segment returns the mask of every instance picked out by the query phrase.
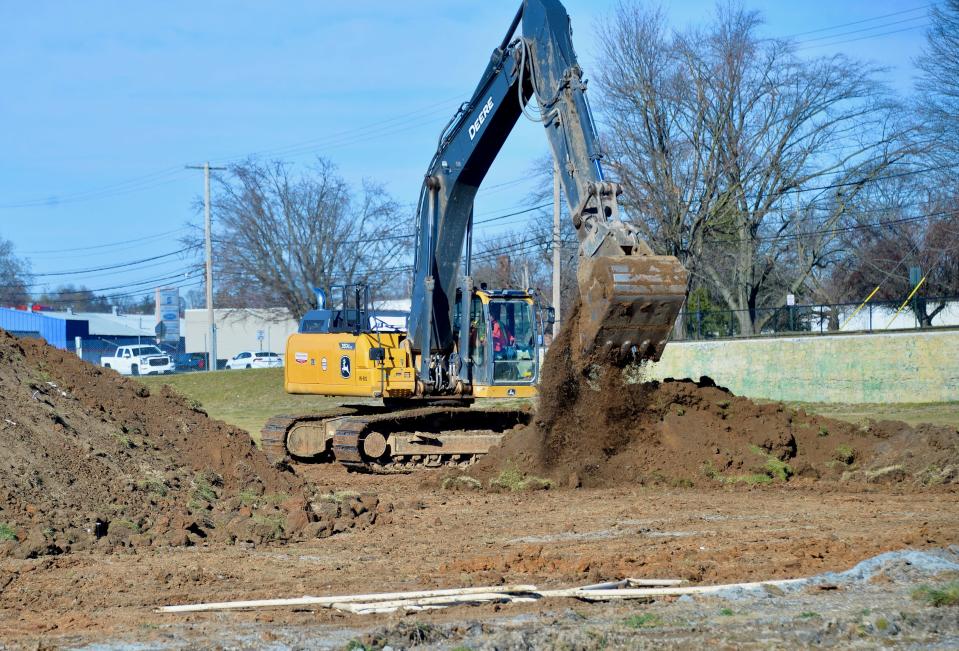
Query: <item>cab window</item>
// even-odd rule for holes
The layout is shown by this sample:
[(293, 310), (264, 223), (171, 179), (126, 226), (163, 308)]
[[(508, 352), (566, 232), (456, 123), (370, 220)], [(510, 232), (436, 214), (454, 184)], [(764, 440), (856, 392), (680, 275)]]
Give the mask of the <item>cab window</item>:
[(490, 339), (493, 356), (493, 381), (532, 381), (535, 376), (535, 331), (531, 304), (525, 301), (513, 300), (492, 300), (489, 304)]

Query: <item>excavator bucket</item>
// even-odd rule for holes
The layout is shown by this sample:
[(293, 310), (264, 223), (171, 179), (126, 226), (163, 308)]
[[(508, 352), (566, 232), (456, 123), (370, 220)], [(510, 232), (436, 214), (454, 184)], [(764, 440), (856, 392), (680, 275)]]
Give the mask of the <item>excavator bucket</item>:
[(581, 259), (578, 272), (581, 306), (574, 340), (581, 360), (611, 363), (622, 366), (629, 362), (658, 361), (685, 299), (687, 271), (675, 257), (650, 255), (623, 255), (619, 256), (603, 256)]

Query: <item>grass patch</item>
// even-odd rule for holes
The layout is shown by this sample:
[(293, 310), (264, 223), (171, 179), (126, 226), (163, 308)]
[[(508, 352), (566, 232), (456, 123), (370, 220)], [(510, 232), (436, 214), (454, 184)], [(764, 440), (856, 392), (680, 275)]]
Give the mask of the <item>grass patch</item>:
[(738, 475), (724, 475), (715, 469), (709, 461), (705, 462), (702, 467), (702, 472), (707, 478), (726, 485), (744, 484), (750, 486), (771, 484), (775, 480), (786, 481), (793, 473), (792, 468), (786, 463), (770, 455), (760, 447), (751, 444), (750, 451), (766, 459), (761, 472), (757, 472)]
[(829, 434), (828, 430), (824, 426), (820, 426), (818, 430), (818, 436), (821, 437), (827, 437)]
[(260, 497), (260, 493), (257, 492), (250, 489), (244, 489), (239, 492), (238, 497), (244, 506), (252, 506), (256, 504)]
[[(291, 413), (307, 413), (325, 410), (343, 404), (344, 400), (354, 404), (362, 400), (310, 395), (291, 395), (284, 392), (283, 368), (187, 373), (164, 376), (136, 378), (141, 382), (151, 388), (169, 385), (186, 398), (191, 409), (207, 413), (210, 417), (221, 420), (247, 431), (255, 441), (259, 442), (261, 429), (269, 418), (278, 414)], [(274, 347), (281, 346), (283, 342), (273, 342)], [(378, 401), (368, 400), (369, 405)]]
[(135, 443), (130, 437), (125, 434), (121, 433), (115, 433), (114, 437), (117, 443), (121, 447), (131, 449), (136, 447)]
[(724, 617), (733, 616), (735, 612), (731, 609), (727, 607), (720, 609), (719, 614)]
[(16, 541), (17, 537), (12, 527), (8, 524), (4, 523), (0, 523), (0, 541)]
[(750, 451), (766, 460), (762, 467), (764, 474), (772, 480), (786, 481), (793, 473), (791, 466), (777, 458), (758, 446), (754, 445), (749, 446)]
[(952, 581), (940, 587), (922, 586), (913, 591), (912, 596), (915, 600), (924, 602), (928, 605), (936, 607), (949, 606), (955, 606), (959, 605), (959, 581)]
[(764, 469), (769, 476), (773, 479), (777, 479), (781, 481), (786, 481), (793, 473), (792, 468), (786, 463), (774, 457), (769, 457), (764, 464)]
[(148, 477), (137, 482), (137, 486), (138, 490), (163, 497), (167, 495), (167, 487), (164, 481), (156, 477)]
[(821, 615), (819, 613), (812, 611), (807, 611), (800, 613), (799, 618), (806, 619), (821, 618)]
[(959, 426), (959, 402), (933, 403), (861, 403), (857, 404), (841, 403), (798, 403), (790, 402), (789, 406), (820, 415), (827, 416), (859, 425), (866, 419), (903, 421), (913, 426), (922, 423), (930, 423), (955, 427)]
[(320, 500), (336, 504), (340, 504), (349, 499), (358, 498), (360, 494), (354, 491), (331, 491), (330, 493), (319, 496)]
[(833, 455), (835, 460), (850, 466), (855, 461), (856, 453), (852, 447), (846, 444), (840, 444), (835, 449)]
[(125, 528), (137, 533), (141, 532), (141, 525), (128, 519), (116, 519), (111, 522), (111, 526), (116, 526)]
[(208, 505), (212, 505), (218, 498), (214, 485), (217, 481), (216, 477), (208, 473), (201, 472), (194, 477), (193, 484), (193, 490), (191, 494), (191, 499), (188, 505), (192, 509), (204, 508)]
[(663, 623), (660, 617), (651, 613), (645, 613), (628, 617), (624, 622), (625, 626), (636, 629), (647, 628), (654, 628), (662, 625)]
[(552, 487), (552, 482), (548, 479), (532, 476), (526, 476), (518, 470), (515, 466), (510, 465), (503, 469), (498, 477), (490, 480), (490, 488), (512, 492), (532, 490), (546, 490)]
[(482, 489), (482, 483), (478, 480), (467, 475), (460, 475), (462, 476), (450, 477), (445, 478), (442, 483), (442, 488), (448, 490), (478, 490)]

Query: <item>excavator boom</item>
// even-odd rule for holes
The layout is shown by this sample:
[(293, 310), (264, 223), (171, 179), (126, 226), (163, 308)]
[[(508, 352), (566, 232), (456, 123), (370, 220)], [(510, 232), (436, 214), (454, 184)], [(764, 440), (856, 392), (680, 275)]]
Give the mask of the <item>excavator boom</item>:
[[(453, 306), (465, 239), (472, 227), (473, 199), (492, 162), (534, 95), (539, 109), (533, 117), (542, 124), (559, 171), (579, 243), (580, 328), (573, 338), (577, 355), (584, 363), (598, 359), (611, 364), (658, 359), (686, 295), (686, 271), (675, 257), (654, 255), (633, 225), (621, 220), (617, 200), (619, 185), (604, 179), (602, 155), (585, 93), (586, 85), (572, 45), (570, 19), (559, 0), (525, 0), (471, 96), (443, 131), (420, 193), (419, 226), (409, 334), (413, 351), (419, 358), (418, 375), (429, 391), (442, 392), (444, 378), (464, 380), (470, 362), (454, 355)], [(473, 283), (466, 271), (462, 295), (467, 296)], [(463, 340), (457, 349), (467, 350)]]

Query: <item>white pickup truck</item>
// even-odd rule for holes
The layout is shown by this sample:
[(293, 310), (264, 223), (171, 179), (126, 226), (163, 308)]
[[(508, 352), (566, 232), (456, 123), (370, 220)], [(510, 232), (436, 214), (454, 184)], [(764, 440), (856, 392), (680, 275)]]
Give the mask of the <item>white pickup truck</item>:
[(171, 356), (163, 352), (157, 346), (143, 345), (119, 346), (114, 355), (101, 357), (101, 366), (114, 369), (123, 375), (145, 375), (171, 373), (175, 372), (175, 366)]

